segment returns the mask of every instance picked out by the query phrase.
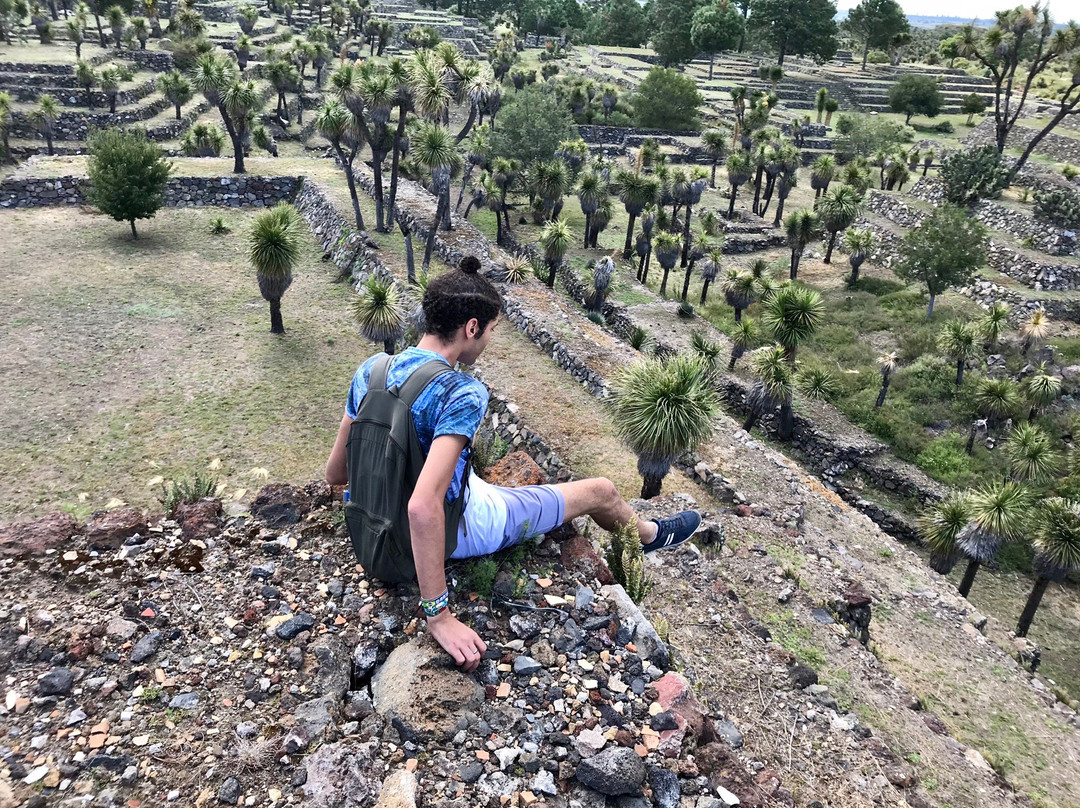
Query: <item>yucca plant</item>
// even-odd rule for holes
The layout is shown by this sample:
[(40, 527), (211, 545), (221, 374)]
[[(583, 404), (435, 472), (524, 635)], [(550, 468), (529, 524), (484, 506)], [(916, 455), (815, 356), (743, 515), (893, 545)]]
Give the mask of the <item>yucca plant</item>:
[(814, 289), (797, 285), (790, 285), (777, 290), (764, 305), (762, 317), (763, 325), (777, 344), (782, 347), (789, 362), (794, 365), (797, 348), (813, 336), (823, 320), (825, 309), (821, 295)]
[(1022, 387), (1025, 396), (1030, 406), (1028, 417), (1029, 422), (1033, 421), (1038, 415), (1040, 409), (1050, 405), (1058, 398), (1061, 392), (1061, 378), (1050, 374), (1047, 363), (1039, 363), (1039, 365), (1033, 374), (1024, 379)]
[(186, 131), (180, 141), (181, 152), (187, 157), (218, 157), (225, 146), (226, 136), (220, 128), (212, 124), (198, 122)]
[(612, 403), (617, 431), (638, 457), (637, 468), (643, 479), (642, 498), (648, 499), (660, 494), (662, 482), (675, 459), (698, 446), (712, 435), (714, 417), (718, 411), (719, 403), (716, 395), (707, 382), (706, 370), (700, 359), (678, 355), (665, 362), (655, 359), (647, 359), (627, 366), (617, 374), (614, 382)]
[(723, 160), (727, 149), (728, 133), (721, 129), (714, 128), (703, 131), (701, 138), (701, 144), (709, 158), (711, 167), (710, 186), (716, 188), (716, 172), (719, 162)]
[(1011, 309), (1008, 305), (999, 301), (995, 301), (977, 322), (976, 327), (979, 335), (985, 343), (985, 347), (988, 353), (996, 350), (1001, 337), (1008, 325), (1008, 319)]
[[(85, 31), (88, 21), (85, 14), (80, 14), (78, 10), (73, 16), (66, 20), (67, 39), (75, 45), (77, 60), (81, 59), (81, 47), (85, 40)], [(0, 22), (0, 27), (2, 27), (2, 22)]]
[(663, 270), (663, 277), (659, 292), (662, 298), (666, 295), (666, 286), (670, 272), (675, 266), (678, 261), (681, 244), (681, 240), (678, 235), (665, 230), (658, 233), (653, 240), (653, 249), (658, 262)]
[(701, 359), (710, 377), (714, 374), (723, 347), (717, 342), (710, 339), (703, 333), (699, 331), (691, 333), (690, 345), (691, 353)]
[(956, 388), (963, 384), (964, 372), (967, 362), (976, 358), (979, 354), (979, 348), (975, 328), (970, 324), (956, 319), (946, 324), (939, 336), (938, 343), (940, 349), (957, 367), (955, 382)]
[(432, 189), (438, 200), (434, 219), (429, 229), (423, 264), (423, 271), (428, 272), (439, 225), (449, 213), (450, 173), (457, 156), (454, 137), (447, 128), (425, 121), (410, 142), (410, 151), (416, 164), (430, 173), (432, 180)]
[(660, 194), (660, 183), (656, 177), (639, 173), (624, 170), (619, 172), (616, 177), (616, 185), (618, 189), (618, 195), (629, 217), (623, 254), (624, 260), (629, 260), (631, 255), (634, 231), (637, 217), (644, 211), (646, 207), (657, 202)]
[(1021, 541), (1027, 525), (1028, 513), (1032, 504), (1030, 492), (1024, 487), (1013, 482), (1007, 482), (995, 486), (984, 488), (969, 496), (969, 522), (956, 536), (956, 546), (968, 559), (968, 565), (958, 589), (961, 596), (967, 597), (979, 568), (994, 559), (1003, 544)]
[(785, 357), (783, 348), (777, 344), (761, 348), (753, 352), (750, 361), (751, 370), (756, 378), (755, 382), (747, 396), (748, 415), (742, 428), (748, 433), (762, 416), (779, 406), (790, 410), (794, 389), (794, 374)]
[(874, 232), (869, 229), (850, 228), (845, 231), (844, 244), (848, 253), (851, 272), (847, 280), (847, 286), (852, 287), (857, 285), (861, 266), (873, 249), (875, 242)]
[(135, 38), (139, 41), (141, 50), (145, 50), (150, 36), (150, 28), (149, 21), (143, 17), (133, 17), (130, 21), (130, 29)]
[(292, 271), (300, 257), (302, 220), (294, 207), (286, 203), (282, 203), (256, 216), (249, 238), (249, 259), (255, 268), (261, 296), (270, 303), (271, 323), (271, 333), (278, 334), (284, 333), (280, 304), (283, 296), (292, 283)]
[(532, 263), (526, 256), (513, 256), (505, 262), (503, 273), (503, 279), (506, 283), (515, 284), (522, 284), (527, 282), (532, 275)]
[[(709, 251), (702, 264), (702, 279), (703, 281), (699, 305), (704, 306), (707, 301), (707, 296), (710, 285), (714, 282), (721, 268), (723, 259), (723, 252), (721, 247), (715, 247)], [(741, 311), (738, 311), (736, 318), (737, 322), (741, 319)]]
[(584, 244), (586, 248), (590, 247), (593, 222), (593, 217), (603, 199), (607, 194), (606, 183), (599, 174), (592, 171), (584, 171), (578, 180), (577, 195), (582, 212), (586, 218)]
[(115, 44), (118, 50), (122, 48), (123, 36), (127, 21), (126, 15), (122, 6), (118, 5), (112, 5), (106, 9), (106, 17), (112, 32)]
[(833, 251), (839, 232), (850, 228), (860, 213), (862, 206), (862, 200), (849, 185), (840, 185), (822, 196), (818, 202), (816, 210), (825, 231), (829, 233), (828, 242), (823, 262), (830, 265)]
[(644, 353), (648, 353), (651, 349), (654, 342), (647, 330), (638, 325), (634, 329), (627, 338), (628, 344), (635, 350)]
[(13, 102), (11, 94), (6, 91), (0, 91), (0, 146), (2, 149), (0, 156), (5, 161), (11, 159), (11, 153), (9, 143), (10, 134), (12, 122), (12, 114)]
[(877, 364), (879, 372), (882, 378), (882, 385), (875, 403), (875, 408), (879, 408), (884, 404), (891, 379), (898, 367), (897, 351), (882, 353), (877, 360)]
[(756, 322), (749, 318), (745, 318), (730, 331), (729, 336), (732, 346), (728, 368), (728, 372), (733, 372), (739, 358), (756, 343), (758, 331)]
[(926, 547), (930, 550), (929, 562), (932, 569), (944, 576), (951, 572), (960, 556), (956, 543), (957, 536), (969, 522), (969, 507), (967, 495), (954, 493), (945, 499), (930, 506), (920, 515), (917, 524), (919, 534)]
[(827, 192), (829, 185), (836, 175), (837, 169), (835, 158), (831, 155), (822, 155), (815, 160), (811, 167), (811, 175), (810, 184), (815, 193), (815, 200), (819, 199), (823, 192)]
[(182, 114), (182, 105), (187, 103), (193, 98), (193, 89), (191, 83), (181, 71), (175, 69), (160, 75), (157, 79), (157, 88), (162, 94), (174, 107), (176, 120), (181, 120)]
[(1017, 625), (1016, 636), (1026, 637), (1042, 598), (1050, 583), (1063, 580), (1068, 573), (1080, 569), (1080, 504), (1073, 501), (1055, 497), (1044, 501), (1036, 512), (1032, 521), (1034, 554), (1033, 569), (1036, 579)]
[(1030, 349), (1043, 343), (1049, 334), (1049, 319), (1044, 309), (1036, 309), (1031, 316), (1021, 324), (1020, 333), (1022, 340), (1022, 354), (1026, 356)]
[(741, 323), (742, 318), (742, 312), (756, 301), (757, 284), (756, 279), (751, 273), (735, 268), (730, 268), (721, 284), (721, 289), (728, 305), (733, 308), (735, 324)]
[(739, 187), (748, 182), (753, 174), (753, 161), (750, 154), (742, 150), (732, 153), (728, 158), (726, 164), (727, 175), (730, 186), (728, 220), (732, 219), (734, 215), (734, 208)]
[(586, 304), (589, 312), (600, 312), (611, 284), (615, 270), (615, 266), (612, 256), (600, 258), (596, 263), (592, 275), (593, 291), (587, 295)]
[(352, 112), (339, 99), (329, 98), (317, 112), (314, 122), (315, 129), (328, 141), (336, 154), (344, 169), (357, 228), (362, 231), (366, 228), (360, 207), (353, 168), (356, 156), (363, 144), (359, 126)]
[[(38, 104), (29, 114), (29, 118), (32, 124), (41, 132), (47, 143), (47, 154), (54, 155), (54, 139), (56, 123), (61, 113), (60, 105), (52, 95), (44, 94), (38, 98)], [(5, 143), (5, 152), (7, 148)]]
[(1038, 483), (1045, 482), (1057, 472), (1060, 458), (1053, 448), (1046, 432), (1036, 425), (1028, 423), (1017, 426), (1007, 438), (1005, 446), (1013, 479), (1019, 482)]
[[(985, 378), (980, 380), (975, 397), (975, 404), (979, 415), (986, 419), (989, 424), (1011, 416), (1020, 404), (1020, 398), (1015, 382), (1006, 378)], [(979, 420), (977, 416), (971, 426), (965, 450), (970, 455), (973, 451), (975, 437), (979, 427)]]
[(539, 243), (544, 253), (544, 259), (548, 269), (548, 276), (545, 282), (549, 288), (553, 288), (557, 270), (570, 246), (572, 239), (568, 223), (565, 219), (560, 218), (548, 222), (544, 227), (539, 238)]
[(395, 343), (404, 336), (406, 325), (406, 310), (402, 296), (392, 280), (372, 275), (362, 284), (352, 302), (352, 311), (361, 333), (366, 338), (376, 342), (382, 342), (387, 353), (391, 354), (395, 353)]
[(106, 96), (110, 105), (110, 113), (116, 113), (116, 106), (121, 80), (121, 76), (114, 68), (107, 68), (102, 70), (99, 78), (102, 91)]
[(796, 387), (800, 393), (808, 398), (828, 401), (834, 399), (840, 392), (839, 384), (834, 376), (826, 370), (818, 368), (812, 368), (798, 373), (795, 378)]
[(799, 265), (802, 255), (809, 243), (820, 237), (821, 231), (821, 220), (813, 211), (804, 209), (792, 212), (784, 221), (785, 231), (791, 252), (790, 273), (790, 280), (796, 280), (798, 273)]

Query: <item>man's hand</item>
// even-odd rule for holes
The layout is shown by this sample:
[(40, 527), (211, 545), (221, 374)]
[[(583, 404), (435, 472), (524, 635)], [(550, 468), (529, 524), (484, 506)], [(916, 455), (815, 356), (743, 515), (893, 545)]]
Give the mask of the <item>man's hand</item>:
[(470, 672), (475, 671), (488, 647), (476, 632), (461, 622), (447, 610), (434, 617), (428, 619), (428, 630), (436, 640), (453, 658), (457, 665)]

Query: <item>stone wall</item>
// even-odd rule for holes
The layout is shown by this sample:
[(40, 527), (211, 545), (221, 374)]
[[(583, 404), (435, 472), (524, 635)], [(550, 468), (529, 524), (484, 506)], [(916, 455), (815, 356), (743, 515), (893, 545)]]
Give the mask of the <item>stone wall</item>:
[[(59, 86), (51, 87), (34, 86), (26, 84), (6, 85), (6, 88), (18, 102), (36, 102), (39, 97), (46, 92), (54, 96), (62, 106), (86, 107), (86, 92), (80, 87)], [(155, 79), (148, 79), (132, 89), (121, 91), (116, 98), (118, 107), (130, 106), (137, 103), (154, 91), (156, 84)], [(92, 90), (90, 94), (95, 109), (108, 111), (109, 101), (105, 93), (98, 90)]]
[[(166, 98), (158, 98), (143, 106), (133, 109), (124, 109), (111, 114), (106, 107), (105, 112), (64, 112), (59, 115), (55, 124), (54, 140), (61, 141), (85, 140), (91, 129), (112, 128), (140, 122), (154, 117), (171, 106)], [(24, 113), (15, 111), (12, 115), (11, 136), (30, 139), (41, 139), (41, 134)]]
[[(249, 175), (222, 177), (173, 177), (168, 180), (165, 193), (165, 205), (172, 207), (215, 206), (227, 207), (270, 206), (282, 201), (291, 201), (296, 193), (301, 177), (265, 177)], [(63, 205), (80, 205), (85, 203), (84, 195), (89, 181), (84, 177), (66, 176), (52, 179), (7, 179), (0, 183), (0, 208), (18, 208)]]
[[(1040, 140), (1033, 153), (1046, 156), (1059, 161), (1074, 163), (1080, 163), (1080, 139), (1061, 135), (1051, 132)], [(988, 116), (965, 137), (965, 144), (974, 145), (991, 144), (995, 143), (994, 122), (992, 116)], [(1012, 129), (1007, 140), (1007, 148), (1024, 149), (1039, 130), (1018, 125)]]
[(125, 53), (126, 57), (138, 65), (159, 73), (168, 72), (174, 68), (175, 64), (171, 53), (162, 51), (139, 50), (136, 50)]

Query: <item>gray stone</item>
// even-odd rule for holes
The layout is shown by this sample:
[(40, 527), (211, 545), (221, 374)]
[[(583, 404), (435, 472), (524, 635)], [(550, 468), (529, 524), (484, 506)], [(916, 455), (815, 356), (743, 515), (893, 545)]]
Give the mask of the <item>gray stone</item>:
[(67, 668), (56, 668), (41, 678), (38, 683), (38, 694), (42, 696), (60, 696), (69, 693), (74, 683), (74, 672)]
[(390, 774), (383, 783), (375, 808), (416, 808), (417, 790), (417, 784), (416, 777), (412, 772), (405, 769), (397, 769)]
[(199, 695), (193, 692), (188, 692), (174, 696), (170, 701), (168, 706), (172, 709), (179, 709), (190, 710), (195, 708), (199, 703), (200, 699)]
[(459, 775), (462, 781), (467, 784), (473, 784), (480, 778), (483, 773), (483, 766), (479, 761), (466, 764), (459, 770)]
[(594, 590), (587, 586), (580, 586), (575, 595), (575, 608), (580, 610), (585, 608), (591, 604), (595, 596)]
[(378, 645), (374, 640), (366, 638), (358, 643), (354, 649), (352, 658), (353, 670), (353, 675), (359, 679), (367, 679), (374, 670), (377, 662)]
[(516, 637), (523, 640), (529, 640), (539, 635), (542, 627), (542, 620), (539, 615), (532, 613), (516, 613), (510, 616), (509, 622), (510, 628)]
[(352, 741), (331, 744), (321, 747), (303, 760), (307, 778), (303, 784), (303, 792), (306, 799), (305, 808), (370, 808), (376, 800), (381, 784), (381, 767), (375, 758), (374, 748), (378, 741), (359, 744)]
[(681, 801), (681, 788), (677, 776), (671, 771), (658, 767), (652, 767), (648, 773), (648, 781), (653, 793), (653, 800), (658, 808), (679, 808)]
[(517, 675), (529, 676), (543, 669), (543, 666), (536, 660), (528, 656), (521, 655), (515, 658), (513, 665), (513, 672)]
[(230, 777), (223, 782), (218, 791), (217, 798), (220, 803), (228, 805), (236, 805), (243, 793), (241, 784), (236, 777)]
[(248, 739), (256, 736), (258, 732), (257, 726), (255, 724), (248, 722), (241, 722), (236, 725), (235, 730), (235, 734), (242, 739)]
[(714, 720), (714, 728), (717, 735), (728, 743), (733, 748), (737, 749), (743, 747), (743, 738), (740, 732), (732, 722), (725, 720)]
[(143, 637), (136, 643), (131, 652), (130, 660), (132, 664), (137, 664), (142, 662), (155, 654), (159, 648), (164, 638), (164, 633), (160, 631), (153, 631)]
[(312, 685), (313, 692), (318, 696), (332, 695), (340, 699), (349, 689), (351, 673), (349, 656), (342, 641), (336, 635), (324, 635), (309, 646), (309, 650), (319, 663)]
[(336, 708), (339, 701), (335, 696), (325, 696), (301, 703), (294, 709), (294, 715), (299, 726), (303, 728), (309, 738), (314, 739), (321, 736), (324, 729), (334, 721), (330, 710)]
[(131, 621), (121, 618), (115, 618), (107, 624), (106, 633), (110, 638), (123, 642), (127, 642), (133, 638), (137, 632), (138, 628), (137, 624)]
[(630, 628), (632, 641), (637, 645), (639, 655), (660, 667), (665, 669), (670, 661), (668, 650), (650, 622), (645, 617), (638, 606), (630, 599), (621, 585), (615, 584), (602, 587), (601, 592), (606, 598), (614, 603), (622, 626)]
[(534, 777), (530, 784), (530, 789), (533, 793), (548, 796), (553, 796), (557, 794), (557, 788), (553, 774), (545, 769), (541, 769)]
[(613, 747), (580, 762), (576, 770), (575, 775), (579, 782), (605, 795), (612, 796), (637, 793), (646, 777), (645, 765), (641, 758), (631, 749), (623, 747)]
[(302, 632), (309, 631), (314, 627), (315, 623), (314, 617), (310, 614), (306, 612), (301, 612), (278, 626), (276, 630), (276, 634), (280, 639), (288, 641), (293, 639)]

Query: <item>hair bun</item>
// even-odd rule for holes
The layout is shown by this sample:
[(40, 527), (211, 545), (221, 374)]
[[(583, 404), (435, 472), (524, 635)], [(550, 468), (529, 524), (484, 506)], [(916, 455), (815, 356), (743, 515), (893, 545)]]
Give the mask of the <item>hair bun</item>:
[(481, 268), (481, 262), (476, 256), (464, 256), (459, 263), (459, 268), (463, 273), (473, 275), (478, 274)]

